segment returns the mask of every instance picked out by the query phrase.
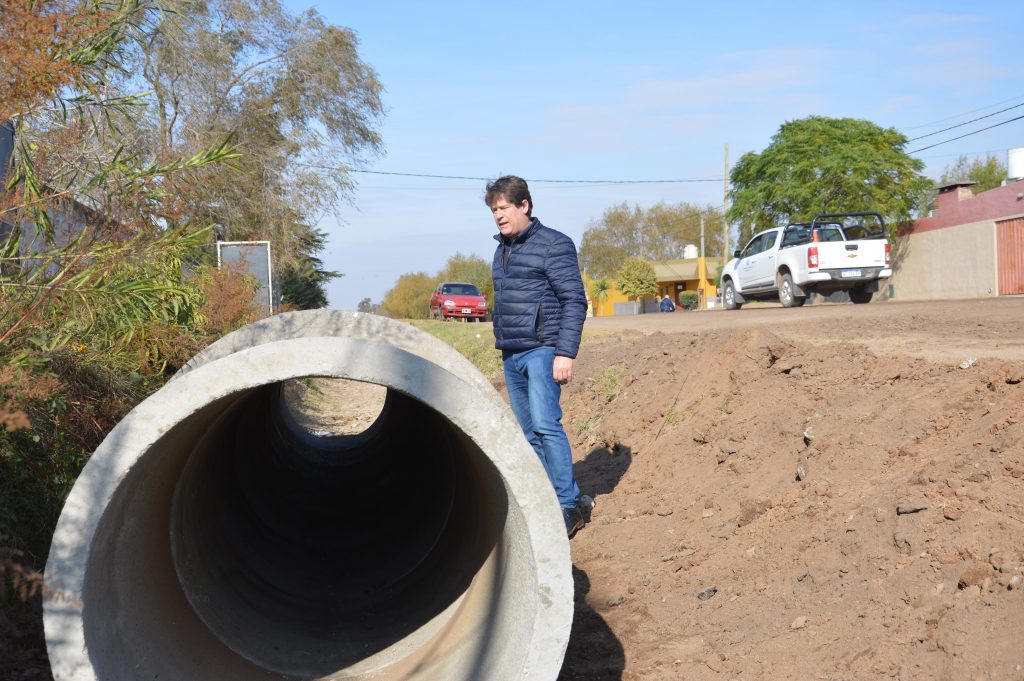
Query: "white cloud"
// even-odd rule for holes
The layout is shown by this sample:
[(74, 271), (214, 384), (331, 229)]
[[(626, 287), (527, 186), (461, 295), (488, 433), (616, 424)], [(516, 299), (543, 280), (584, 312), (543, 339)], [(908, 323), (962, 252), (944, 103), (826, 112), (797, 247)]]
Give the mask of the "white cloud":
[(772, 122), (768, 135), (783, 120), (820, 112), (825, 99), (812, 93), (827, 76), (834, 53), (818, 47), (754, 51), (742, 51), (723, 54), (701, 73), (686, 77), (653, 77), (654, 68), (637, 68), (632, 71), (638, 78), (619, 90), (607, 92), (604, 101), (574, 102), (553, 106), (546, 112), (545, 125), (532, 139), (534, 143), (552, 145), (568, 151), (579, 152), (600, 145), (601, 149), (623, 151), (650, 148), (652, 135), (660, 134), (666, 144), (684, 137), (691, 141), (706, 136), (721, 140), (725, 130), (748, 127), (743, 122), (755, 117), (762, 121), (768, 116)]

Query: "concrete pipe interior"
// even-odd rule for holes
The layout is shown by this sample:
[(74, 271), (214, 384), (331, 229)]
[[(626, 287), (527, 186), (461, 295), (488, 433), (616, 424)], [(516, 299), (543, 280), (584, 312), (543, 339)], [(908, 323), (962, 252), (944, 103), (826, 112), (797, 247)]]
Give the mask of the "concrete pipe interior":
[[(560, 523), (532, 464), (509, 430), (512, 421), (453, 374), (395, 347), (347, 339), (304, 339), (270, 343), (214, 361), (175, 380), (127, 417), (95, 454), (63, 513), (47, 568), (58, 595), (47, 599), (45, 624), (55, 679), (489, 679), (556, 678), (571, 622), (571, 579), (557, 530)], [(379, 418), (363, 434), (321, 438), (301, 427), (283, 401), (283, 382), (304, 375), (336, 376), (374, 382), (389, 387)], [(484, 449), (498, 446), (517, 452), (510, 462)], [(329, 352), (338, 358), (315, 360), (312, 365), (295, 357)]]

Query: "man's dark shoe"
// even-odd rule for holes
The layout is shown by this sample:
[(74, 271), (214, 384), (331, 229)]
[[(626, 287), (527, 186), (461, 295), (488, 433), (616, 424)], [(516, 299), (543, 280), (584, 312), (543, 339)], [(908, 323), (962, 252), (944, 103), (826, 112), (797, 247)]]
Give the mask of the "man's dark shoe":
[(585, 526), (585, 522), (578, 504), (575, 508), (562, 508), (562, 513), (566, 528), (568, 538), (572, 538), (576, 532)]

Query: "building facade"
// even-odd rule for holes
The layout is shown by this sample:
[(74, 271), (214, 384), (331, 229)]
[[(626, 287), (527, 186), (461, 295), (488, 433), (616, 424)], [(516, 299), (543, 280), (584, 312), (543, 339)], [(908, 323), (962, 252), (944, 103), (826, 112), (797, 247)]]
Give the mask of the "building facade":
[(939, 188), (935, 210), (931, 216), (917, 220), (894, 240), (893, 275), (887, 292), (889, 297), (899, 300), (970, 298), (1024, 294), (1024, 180), (1017, 180), (976, 195), (971, 189), (972, 182), (953, 183)]

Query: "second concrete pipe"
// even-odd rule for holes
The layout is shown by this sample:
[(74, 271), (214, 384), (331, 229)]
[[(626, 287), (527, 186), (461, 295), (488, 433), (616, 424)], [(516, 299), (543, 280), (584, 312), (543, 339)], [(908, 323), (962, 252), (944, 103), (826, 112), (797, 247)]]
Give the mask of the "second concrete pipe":
[[(281, 314), (234, 332), (200, 354), (174, 379), (128, 414), (94, 453), (67, 500), (56, 531), (46, 569), (45, 629), (55, 681), (342, 679), (433, 681), (556, 679), (562, 662), (572, 621), (573, 589), (568, 544), (556, 499), (542, 467), (497, 393), (467, 360), (437, 339), (408, 325), (369, 315), (321, 311)], [(300, 427), (281, 396), (284, 381), (311, 376), (342, 378), (385, 385), (388, 394), (378, 420), (362, 434), (345, 437), (320, 437)]]

